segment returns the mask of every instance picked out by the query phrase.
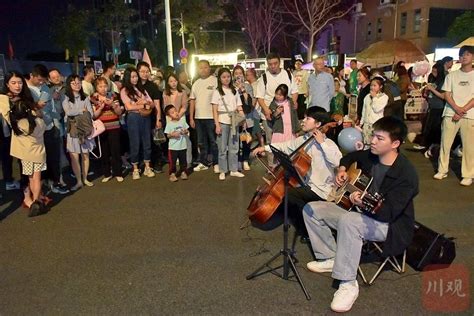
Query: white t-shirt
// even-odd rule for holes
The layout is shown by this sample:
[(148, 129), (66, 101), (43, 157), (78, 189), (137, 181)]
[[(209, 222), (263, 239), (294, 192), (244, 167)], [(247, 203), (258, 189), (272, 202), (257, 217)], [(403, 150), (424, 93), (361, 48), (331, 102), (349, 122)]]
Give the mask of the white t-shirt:
[[(218, 112), (222, 112), (233, 111), (237, 110), (237, 107), (242, 106), (242, 103), (238, 92), (234, 95), (231, 89), (223, 88), (224, 96), (221, 96), (218, 90), (214, 90), (211, 102), (214, 106), (215, 103), (218, 107)], [(228, 113), (219, 113), (219, 122), (226, 124), (231, 124), (231, 120)], [(227, 109), (224, 105), (222, 99), (224, 99)]]
[(213, 119), (213, 115), (212, 110), (211, 101), (213, 93), (217, 87), (217, 78), (212, 75), (205, 79), (200, 78), (195, 81), (192, 87), (190, 96), (189, 98), (195, 100), (195, 119)]
[(280, 74), (274, 75), (267, 71), (266, 72), (267, 81), (266, 88), (263, 80), (263, 76), (258, 79), (257, 88), (255, 95), (256, 99), (264, 99), (265, 103), (268, 107), (274, 98), (276, 88), (281, 84), (286, 84), (289, 89), (289, 97), (293, 94), (298, 93), (298, 88), (293, 75), (291, 80), (291, 82), (287, 71), (281, 68)]
[[(460, 69), (455, 71), (450, 72), (446, 77), (442, 90), (449, 92), (452, 92), (452, 96), (456, 104), (461, 107), (465, 106), (474, 96), (474, 69), (467, 73)], [(447, 102), (444, 109), (443, 116), (451, 117), (455, 115), (455, 112), (451, 106)], [(471, 108), (463, 118), (474, 119), (474, 108)]]
[(93, 84), (85, 80), (83, 80), (82, 83), (82, 87), (83, 91), (86, 96), (91, 96), (95, 91)]

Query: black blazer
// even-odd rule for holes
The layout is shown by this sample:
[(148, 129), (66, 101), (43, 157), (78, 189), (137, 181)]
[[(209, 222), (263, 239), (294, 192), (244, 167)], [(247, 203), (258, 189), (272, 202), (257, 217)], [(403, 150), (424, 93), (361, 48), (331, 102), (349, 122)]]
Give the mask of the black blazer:
[[(412, 240), (414, 232), (414, 208), (413, 199), (418, 193), (418, 176), (416, 170), (409, 160), (404, 155), (399, 154), (392, 166), (388, 170), (382, 182), (379, 192), (385, 199), (381, 208), (377, 214), (373, 215), (368, 215), (379, 221), (389, 223), (388, 234), (383, 249), (383, 255), (387, 256), (398, 255), (402, 253), (408, 246)], [(341, 159), (340, 165), (348, 168), (353, 162), (357, 162), (357, 166), (366, 174), (370, 176), (373, 165), (379, 162), (378, 156), (371, 153), (370, 150), (352, 152)]]

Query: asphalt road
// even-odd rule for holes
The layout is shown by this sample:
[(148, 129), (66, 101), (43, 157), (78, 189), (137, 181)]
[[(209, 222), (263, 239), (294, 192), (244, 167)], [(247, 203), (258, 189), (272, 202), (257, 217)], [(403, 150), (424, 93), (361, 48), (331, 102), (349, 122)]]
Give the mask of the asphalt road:
[[(287, 315), (332, 314), (329, 307), (334, 291), (333, 282), (329, 275), (319, 275), (308, 271), (304, 265), (313, 258), (307, 246), (297, 242), (298, 269), (312, 299), (307, 301), (295, 280), (285, 281), (270, 273), (249, 281), (245, 277), (279, 250), (282, 243), (282, 229), (264, 233), (254, 228), (238, 229), (246, 218), (246, 208), (263, 174), (261, 167), (255, 165), (244, 179), (232, 178), (222, 182), (210, 170), (192, 174), (189, 180), (170, 183), (163, 173), (153, 179), (143, 178), (135, 182), (128, 176), (122, 184), (112, 181), (103, 185), (97, 178), (94, 186), (64, 197), (54, 196), (56, 204), (48, 215), (28, 219), (25, 209), (19, 209), (21, 198), (17, 192), (4, 192), (0, 210), (0, 315), (99, 315), (150, 314), (263, 315), (272, 314)], [(405, 152), (417, 167), (420, 178), (420, 193), (415, 202), (417, 220), (436, 230), (457, 238), (457, 256), (455, 263), (462, 264), (472, 271), (474, 267), (474, 187), (460, 187), (454, 171), (443, 181), (432, 180), (434, 166), (419, 153)], [(431, 313), (422, 305), (422, 275), (409, 267), (403, 275), (386, 270), (372, 287), (361, 285), (359, 297), (351, 313), (362, 315), (410, 315)], [(363, 264), (364, 270), (375, 271), (375, 264)], [(458, 174), (460, 166), (459, 159), (451, 163)], [(474, 310), (472, 306), (462, 313), (472, 315)], [(469, 291), (472, 297), (472, 277)]]

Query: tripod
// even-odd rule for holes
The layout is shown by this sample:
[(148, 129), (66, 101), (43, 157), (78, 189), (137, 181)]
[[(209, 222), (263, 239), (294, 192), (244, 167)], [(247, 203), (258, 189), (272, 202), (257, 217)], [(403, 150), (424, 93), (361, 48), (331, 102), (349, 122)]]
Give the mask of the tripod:
[[(289, 247), (288, 239), (289, 237), (288, 230), (289, 232), (288, 207), (288, 192), (289, 182), (291, 178), (297, 179), (301, 186), (304, 184), (296, 169), (295, 169), (289, 156), (285, 154), (285, 153), (270, 145), (275, 157), (279, 160), (281, 166), (284, 170), (284, 182), (285, 186), (284, 205), (283, 243), (283, 247), (278, 254), (275, 255), (253, 272), (245, 278), (249, 280), (267, 273), (273, 273), (285, 280), (289, 280), (289, 273), (291, 269), (305, 295), (307, 300), (312, 299), (306, 289), (295, 265), (296, 259), (294, 256), (294, 252)], [(281, 256), (283, 256), (283, 265), (273, 268), (269, 267), (271, 263)], [(283, 273), (278, 273), (275, 271), (281, 268), (283, 268)], [(269, 268), (263, 271), (262, 271), (265, 267)]]

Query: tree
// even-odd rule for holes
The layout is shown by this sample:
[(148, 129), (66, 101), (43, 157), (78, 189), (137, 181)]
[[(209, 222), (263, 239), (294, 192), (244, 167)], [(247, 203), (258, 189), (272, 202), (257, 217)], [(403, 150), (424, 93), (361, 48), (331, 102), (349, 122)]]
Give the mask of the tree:
[(102, 7), (98, 8), (98, 13), (94, 14), (95, 20), (95, 24), (99, 33), (103, 35), (104, 43), (112, 50), (112, 58), (114, 61), (116, 55), (120, 54), (120, 49), (122, 38), (121, 34), (129, 34), (134, 29), (140, 26), (143, 22), (143, 21), (138, 20), (138, 12), (134, 9), (130, 8), (123, 0), (108, 0), (103, 3)]
[[(210, 24), (224, 19), (224, 13), (221, 1), (217, 0), (213, 0), (209, 1), (205, 0), (176, 0), (171, 2), (171, 11), (175, 21), (179, 19), (182, 12), (184, 23), (184, 27), (182, 30), (180, 22), (173, 23), (173, 28), (176, 33), (180, 35), (182, 31), (189, 36), (189, 39), (193, 42), (195, 52), (197, 53), (206, 47), (209, 41), (209, 35), (206, 31), (206, 27)], [(164, 7), (162, 3), (157, 6), (156, 11), (159, 13), (164, 13)]]
[(234, 4), (238, 19), (242, 27), (249, 38), (252, 51), (254, 57), (258, 57), (259, 53), (263, 51), (266, 55), (269, 53), (276, 37), (281, 33), (285, 26), (281, 12), (276, 1), (268, 0), (257, 1), (253, 0), (244, 0)]
[(295, 24), (300, 24), (303, 29), (307, 32), (308, 38), (308, 43), (307, 61), (311, 60), (316, 37), (330, 22), (341, 18), (353, 9), (352, 5), (344, 8), (341, 0), (281, 0), (282, 4), (284, 8), (284, 12), (293, 20)]
[(465, 13), (457, 17), (448, 29), (447, 36), (454, 41), (458, 43), (474, 35), (474, 11), (466, 11)]
[(88, 29), (90, 12), (86, 10), (76, 10), (73, 6), (69, 6), (67, 15), (57, 17), (54, 23), (54, 27), (52, 30), (53, 39), (56, 44), (63, 49), (69, 51), (73, 58), (76, 73), (79, 73), (79, 54), (88, 49), (89, 40), (93, 34)]

